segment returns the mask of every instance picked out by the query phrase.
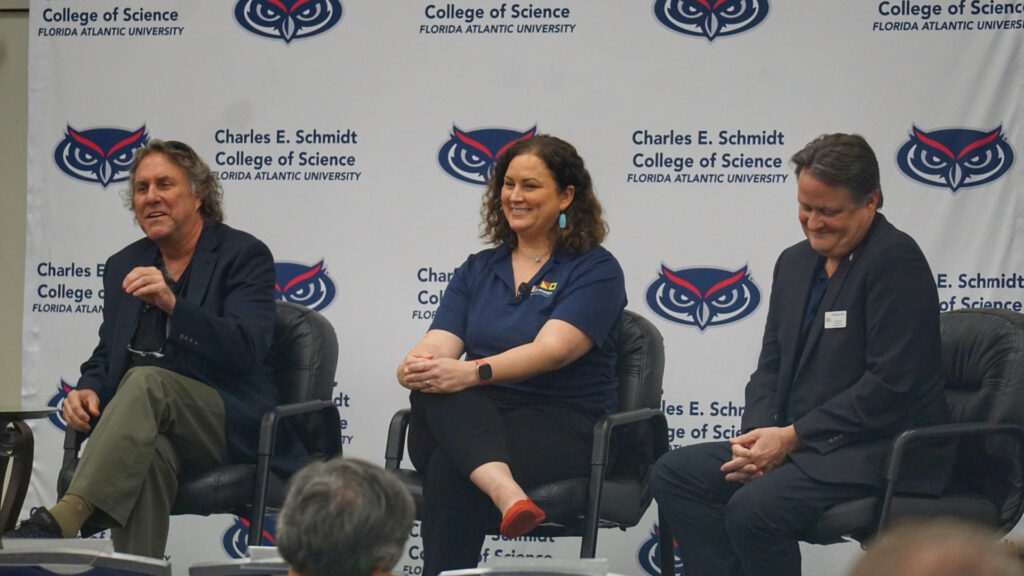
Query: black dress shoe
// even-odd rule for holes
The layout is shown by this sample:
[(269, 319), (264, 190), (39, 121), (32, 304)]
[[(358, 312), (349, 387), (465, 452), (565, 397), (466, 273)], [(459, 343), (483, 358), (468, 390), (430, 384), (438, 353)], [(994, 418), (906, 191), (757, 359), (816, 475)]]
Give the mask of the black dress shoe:
[(62, 538), (62, 532), (60, 526), (47, 509), (40, 507), (27, 519), (23, 521), (17, 528), (4, 534), (4, 538), (34, 538), (39, 539), (43, 538), (52, 539), (57, 539)]

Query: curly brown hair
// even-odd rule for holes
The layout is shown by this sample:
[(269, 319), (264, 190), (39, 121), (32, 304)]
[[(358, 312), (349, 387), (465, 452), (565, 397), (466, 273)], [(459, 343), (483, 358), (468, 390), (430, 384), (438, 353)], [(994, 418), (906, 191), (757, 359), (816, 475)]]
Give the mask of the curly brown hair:
[(583, 253), (600, 244), (608, 232), (608, 225), (602, 217), (602, 207), (595, 195), (591, 177), (576, 149), (566, 141), (550, 135), (540, 134), (514, 143), (496, 160), (483, 200), (481, 211), (482, 220), (480, 237), (495, 246), (505, 244), (514, 249), (517, 244), (517, 236), (508, 224), (503, 211), (501, 195), (506, 173), (512, 159), (523, 154), (533, 154), (543, 161), (551, 173), (560, 191), (573, 185), (575, 193), (571, 204), (565, 209), (566, 225), (564, 229), (554, 227), (551, 232), (555, 242), (555, 247), (573, 253)]
[(163, 154), (185, 173), (192, 194), (201, 200), (199, 212), (206, 224), (222, 223), (224, 219), (222, 202), (223, 192), (218, 177), (190, 146), (182, 142), (151, 139), (145, 146), (136, 150), (129, 171), (129, 188), (123, 192), (123, 201), (128, 210), (133, 210), (133, 198), (135, 186), (135, 176), (137, 169), (143, 158), (152, 153)]

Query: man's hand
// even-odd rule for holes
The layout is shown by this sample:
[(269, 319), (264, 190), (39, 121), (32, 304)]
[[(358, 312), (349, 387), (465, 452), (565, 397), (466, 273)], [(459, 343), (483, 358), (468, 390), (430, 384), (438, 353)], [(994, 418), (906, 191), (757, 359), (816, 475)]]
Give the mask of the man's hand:
[(62, 404), (64, 418), (68, 425), (80, 432), (87, 432), (91, 431), (90, 420), (92, 416), (100, 416), (100, 399), (94, 391), (86, 389), (70, 391)]
[(757, 466), (751, 463), (748, 459), (735, 456), (735, 448), (732, 460), (724, 464), (719, 470), (726, 473), (725, 479), (732, 482), (745, 483), (764, 474), (764, 471), (760, 470)]
[(721, 466), (721, 471), (726, 473), (726, 481), (746, 482), (763, 474), (783, 464), (790, 453), (800, 448), (800, 442), (792, 425), (783, 428), (775, 427), (756, 429), (731, 439), (733, 459)]
[(157, 267), (136, 267), (125, 276), (122, 286), (126, 293), (142, 300), (147, 303), (159, 308), (170, 316), (176, 303), (176, 297), (167, 284), (162, 272)]

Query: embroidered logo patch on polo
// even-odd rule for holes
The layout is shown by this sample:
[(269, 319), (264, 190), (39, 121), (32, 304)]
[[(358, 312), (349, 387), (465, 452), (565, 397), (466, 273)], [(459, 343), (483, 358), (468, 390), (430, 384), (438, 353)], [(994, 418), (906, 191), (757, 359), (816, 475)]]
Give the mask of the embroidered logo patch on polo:
[(531, 292), (531, 296), (537, 295), (547, 297), (551, 297), (557, 288), (558, 282), (541, 281), (540, 283), (534, 286)]

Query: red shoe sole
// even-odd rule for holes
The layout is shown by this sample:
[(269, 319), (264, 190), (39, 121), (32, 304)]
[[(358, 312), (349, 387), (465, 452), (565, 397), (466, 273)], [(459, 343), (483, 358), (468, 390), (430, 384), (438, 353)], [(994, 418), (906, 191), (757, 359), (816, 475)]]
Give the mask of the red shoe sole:
[(507, 511), (502, 520), (500, 527), (500, 532), (503, 537), (510, 539), (517, 538), (528, 533), (542, 523), (546, 517), (543, 511), (538, 507), (529, 499), (525, 499), (517, 502)]

